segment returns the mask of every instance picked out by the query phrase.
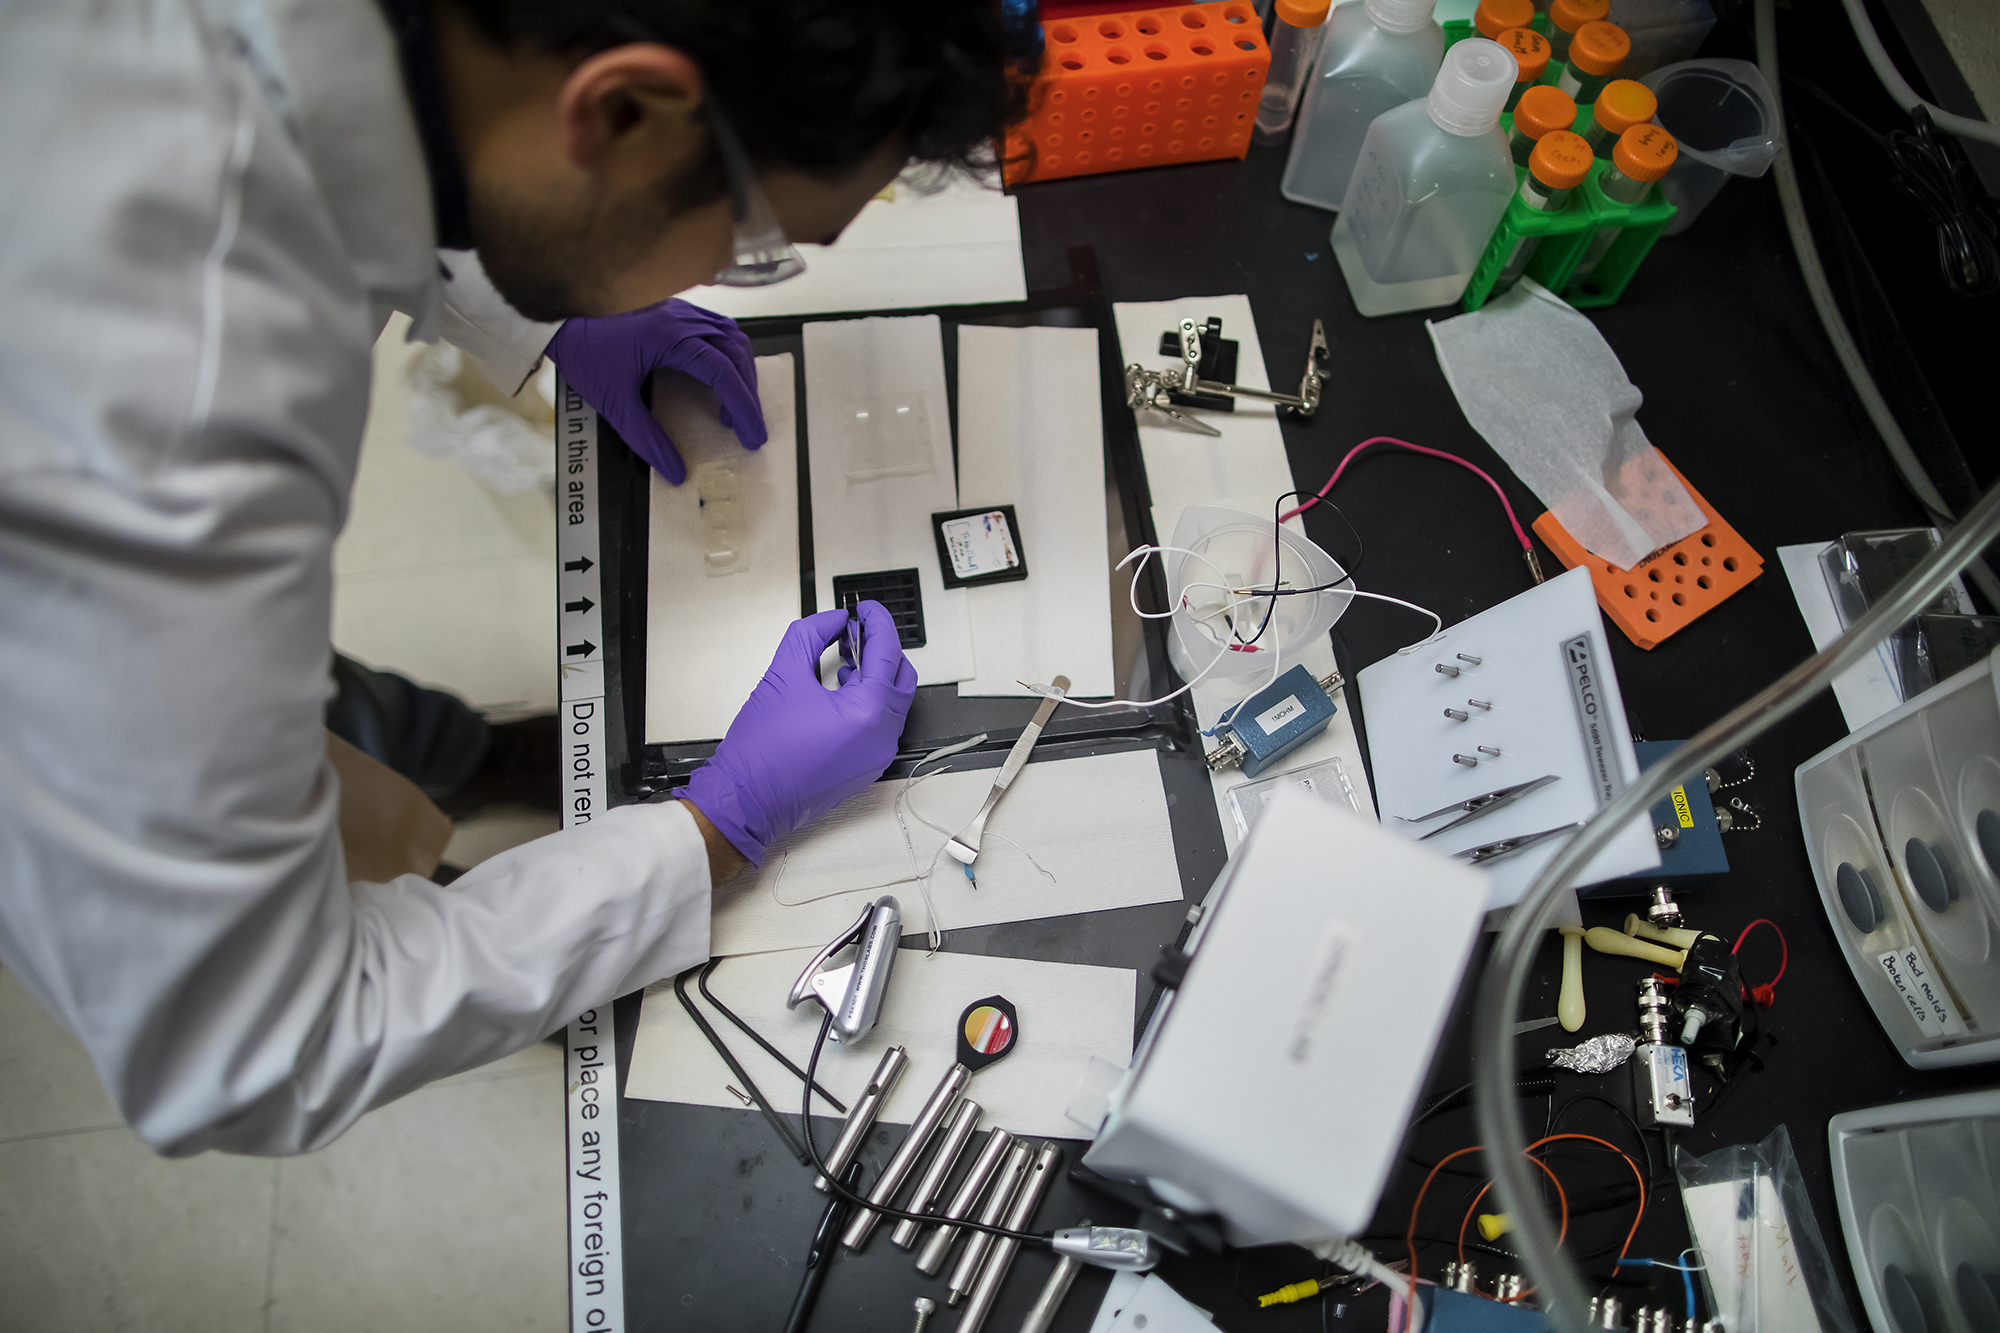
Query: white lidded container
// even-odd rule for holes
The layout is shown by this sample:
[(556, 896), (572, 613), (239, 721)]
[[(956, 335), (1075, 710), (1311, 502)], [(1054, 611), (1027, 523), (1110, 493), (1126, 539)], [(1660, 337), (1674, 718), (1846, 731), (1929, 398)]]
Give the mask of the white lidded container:
[(1442, 31), (1433, 18), (1434, 0), (1350, 0), (1335, 7), (1326, 22), (1317, 65), (1303, 92), (1280, 193), (1290, 200), (1330, 210), (1340, 207), (1370, 123), (1383, 112), (1427, 94), (1446, 50)]
[(1427, 96), (1381, 114), (1370, 127), (1332, 235), (1332, 247), (1358, 311), (1368, 317), (1444, 305), (1458, 300), (1518, 185), (1506, 136), (1497, 121), (1519, 73), (1513, 54), (1496, 42), (1470, 37), (1451, 47)]

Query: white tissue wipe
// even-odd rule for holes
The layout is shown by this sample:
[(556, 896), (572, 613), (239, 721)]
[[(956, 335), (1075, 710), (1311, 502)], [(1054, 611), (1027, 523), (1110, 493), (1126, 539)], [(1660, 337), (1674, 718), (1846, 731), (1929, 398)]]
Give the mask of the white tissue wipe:
[(1528, 279), (1480, 311), (1428, 324), (1441, 367), (1468, 420), (1585, 549), (1623, 569), (1706, 526), (1704, 516), (1634, 418), (1643, 398), (1592, 321)]

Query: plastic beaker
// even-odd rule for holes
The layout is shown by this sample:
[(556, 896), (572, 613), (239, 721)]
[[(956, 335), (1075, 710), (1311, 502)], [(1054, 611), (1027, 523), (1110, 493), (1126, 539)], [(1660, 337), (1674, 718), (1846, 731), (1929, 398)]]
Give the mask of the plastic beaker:
[(1662, 182), (1665, 198), (1679, 209), (1661, 234), (1673, 236), (1690, 226), (1731, 175), (1760, 176), (1766, 172), (1783, 142), (1773, 93), (1755, 64), (1736, 59), (1696, 59), (1658, 69), (1641, 80), (1659, 99), (1653, 122), (1675, 135), (1680, 157)]
[[(1164, 559), (1169, 596), (1174, 612), (1168, 652), (1176, 670), (1199, 690), (1226, 698), (1243, 698), (1272, 680), (1274, 658), (1282, 671), (1322, 638), (1353, 599), (1342, 591), (1304, 592), (1343, 580), (1346, 572), (1328, 553), (1294, 530), (1279, 528), (1275, 542), (1273, 520), (1214, 505), (1191, 505), (1184, 511)], [(1286, 595), (1269, 596), (1274, 586)]]

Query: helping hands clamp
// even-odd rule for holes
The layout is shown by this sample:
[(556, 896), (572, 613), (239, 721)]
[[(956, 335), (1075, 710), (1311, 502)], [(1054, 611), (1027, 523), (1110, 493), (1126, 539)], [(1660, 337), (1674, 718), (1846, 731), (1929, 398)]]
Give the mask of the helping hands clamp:
[(1186, 428), (1210, 436), (1220, 436), (1220, 430), (1189, 414), (1169, 398), (1172, 393), (1209, 393), (1269, 402), (1292, 409), (1299, 417), (1310, 419), (1320, 405), (1322, 386), (1330, 377), (1330, 353), (1321, 321), (1315, 319), (1305, 372), (1297, 396), (1202, 379), (1197, 371), (1202, 358), (1201, 325), (1191, 317), (1178, 321), (1182, 363), (1173, 369), (1161, 371), (1132, 362), (1125, 367), (1126, 398), (1129, 408), (1158, 411)]

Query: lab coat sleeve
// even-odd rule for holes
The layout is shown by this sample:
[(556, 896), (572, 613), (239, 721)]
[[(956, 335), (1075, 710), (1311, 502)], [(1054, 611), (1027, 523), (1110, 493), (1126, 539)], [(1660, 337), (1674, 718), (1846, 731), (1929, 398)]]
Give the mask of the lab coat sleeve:
[[(426, 1083), (529, 1045), (580, 1012), (707, 957), (710, 885), (705, 850), (689, 812), (675, 804), (619, 809), (496, 858), (448, 887), (410, 876), (387, 884), (349, 883), (337, 827), (338, 781), (325, 755), (334, 538), (345, 519), (366, 411), (376, 303), (330, 200), (341, 202), (236, 52), (191, 6), (145, 9), (36, 0), (0, 10), (0, 178), (34, 188), (0, 216), (0, 614), (0, 961), (82, 1041), (113, 1101), (134, 1130), (159, 1152), (299, 1153), (325, 1145), (368, 1110)], [(333, 150), (401, 142), (363, 135), (327, 137)], [(321, 7), (381, 26), (371, 5)], [(356, 113), (396, 103), (363, 96)]]
[(547, 346), (561, 324), (530, 321), (512, 308), (488, 280), (476, 250), (439, 250), (443, 294), (438, 331), (444, 339), (473, 357), (491, 384), (510, 395), (518, 393), (536, 371)]

